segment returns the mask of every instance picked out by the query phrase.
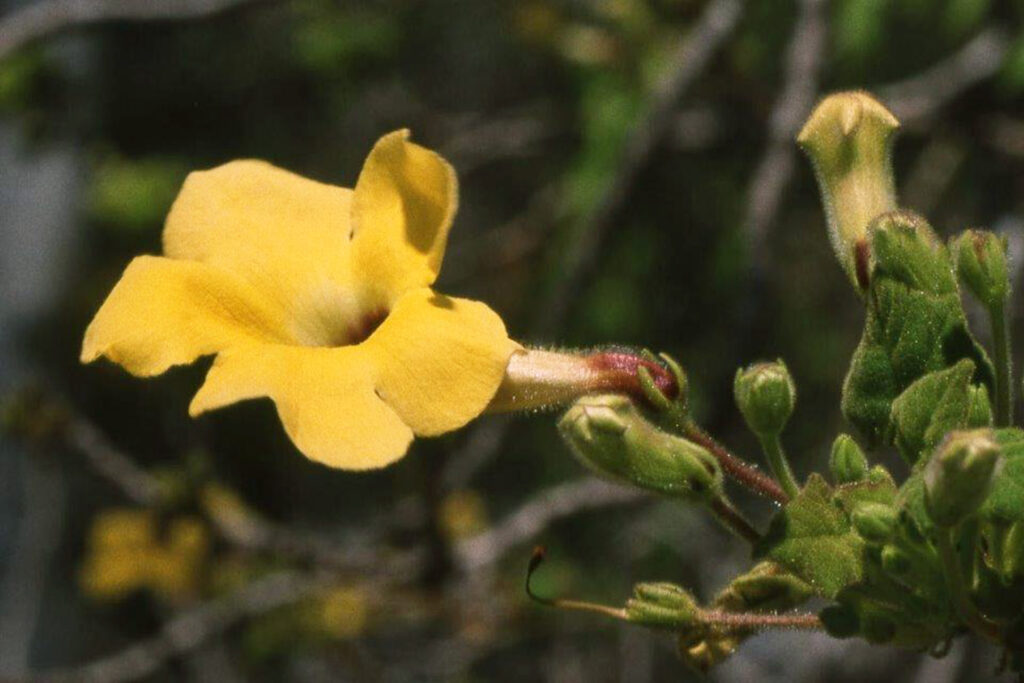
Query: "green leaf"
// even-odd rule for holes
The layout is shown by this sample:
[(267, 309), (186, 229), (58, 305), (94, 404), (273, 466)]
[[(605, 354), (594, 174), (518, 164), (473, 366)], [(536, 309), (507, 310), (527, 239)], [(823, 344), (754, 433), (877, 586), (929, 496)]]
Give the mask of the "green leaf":
[(969, 419), (972, 398), (971, 383), (975, 368), (974, 363), (968, 359), (963, 359), (951, 368), (930, 373), (913, 382), (892, 404), (893, 440), (905, 460), (912, 465), (925, 455), (931, 452), (948, 432), (966, 427)]
[(870, 480), (866, 479), (858, 482), (845, 484), (837, 487), (834, 492), (833, 499), (847, 515), (852, 515), (854, 510), (859, 506), (866, 503), (892, 505), (897, 495), (897, 488), (889, 473), (879, 469), (880, 475)]
[(992, 491), (979, 511), (979, 516), (983, 519), (996, 522), (1010, 523), (1024, 521), (1024, 431), (1016, 428), (996, 430), (996, 439), (1002, 448), (1003, 456), (1003, 466), (996, 478)]
[(835, 599), (849, 612), (855, 614), (859, 634), (870, 642), (880, 643), (884, 642), (904, 647), (926, 649), (942, 641), (952, 633), (948, 602), (938, 602), (928, 599), (906, 585), (893, 580), (876, 562), (867, 562), (865, 566), (863, 582), (843, 588)]
[(755, 549), (755, 558), (772, 560), (810, 584), (817, 594), (833, 598), (843, 587), (859, 582), (863, 573), (862, 560), (863, 540), (853, 531), (847, 516), (832, 500), (832, 490), (820, 475), (812, 474), (800, 494), (775, 516), (767, 533)]
[(853, 356), (843, 389), (842, 410), (847, 419), (862, 431), (873, 448), (886, 443), (892, 435), (891, 424), (893, 402), (917, 380), (928, 373), (945, 370), (963, 359), (970, 359), (974, 365), (971, 383), (992, 386), (992, 367), (984, 351), (971, 335), (966, 324), (948, 251), (923, 219), (905, 212), (882, 215), (873, 223), (869, 238), (872, 264), (866, 301), (867, 315), (862, 339)]

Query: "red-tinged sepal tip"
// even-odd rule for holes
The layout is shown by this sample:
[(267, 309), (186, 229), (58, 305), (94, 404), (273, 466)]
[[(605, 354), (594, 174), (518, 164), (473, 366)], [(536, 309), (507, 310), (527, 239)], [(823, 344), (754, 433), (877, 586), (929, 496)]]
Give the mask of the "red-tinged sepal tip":
[(675, 401), (681, 394), (681, 371), (676, 364), (633, 349), (617, 348), (586, 352), (578, 351), (561, 351), (526, 348), (513, 354), (506, 368), (505, 377), (488, 408), (488, 412), (505, 412), (556, 408), (570, 404), (582, 396), (597, 394), (612, 394), (625, 395), (658, 407), (663, 400), (653, 395), (652, 390), (668, 401)]

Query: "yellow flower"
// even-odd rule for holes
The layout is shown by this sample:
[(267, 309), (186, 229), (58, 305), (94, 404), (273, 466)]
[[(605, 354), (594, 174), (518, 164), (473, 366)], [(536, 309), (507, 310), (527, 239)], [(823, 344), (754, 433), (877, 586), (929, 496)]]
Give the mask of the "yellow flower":
[(146, 509), (111, 509), (103, 512), (93, 522), (87, 542), (87, 553), (80, 576), (83, 592), (97, 599), (119, 599), (138, 589), (148, 589), (167, 600), (178, 600), (194, 594), (198, 586), (201, 566), (208, 549), (208, 536), (203, 523), (195, 517), (183, 517), (172, 520), (161, 533), (156, 512)]
[(499, 317), (482, 303), (443, 296), (430, 289), (440, 269), (448, 232), (457, 204), (457, 183), (453, 168), (438, 155), (408, 141), (408, 131), (398, 131), (380, 138), (367, 158), (354, 190), (318, 183), (258, 161), (237, 161), (189, 176), (168, 217), (163, 236), (164, 257), (142, 256), (132, 261), (86, 331), (81, 357), (87, 363), (103, 355), (137, 376), (150, 376), (214, 353), (217, 359), (188, 409), (193, 416), (246, 399), (271, 397), (290, 438), (307, 457), (334, 467), (361, 469), (382, 467), (403, 456), (414, 435), (430, 436), (456, 429), (481, 413), (495, 394), (516, 343), (510, 340)]

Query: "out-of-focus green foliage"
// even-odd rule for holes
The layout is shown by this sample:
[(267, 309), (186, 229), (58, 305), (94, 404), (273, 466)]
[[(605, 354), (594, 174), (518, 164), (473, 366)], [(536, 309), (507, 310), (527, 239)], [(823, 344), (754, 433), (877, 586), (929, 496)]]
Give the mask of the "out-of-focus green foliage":
[[(438, 552), (407, 593), (368, 591), (366, 630), (347, 638), (310, 638), (305, 649), (288, 634), (313, 622), (302, 609), (269, 615), (227, 640), (247, 675), (289, 676), (288, 661), (327, 661), (338, 676), (418, 672), (427, 679), (540, 680), (575, 667), (595, 680), (616, 675), (613, 654), (637, 642), (601, 622), (551, 616), (525, 606), (520, 577), (533, 540), (549, 543), (551, 559), (534, 581), (541, 595), (623, 596), (627, 581), (669, 577), (709, 606), (727, 581), (724, 566), (740, 571), (747, 560), (686, 510), (654, 505), (589, 513), (557, 521), (476, 573), (484, 593), (465, 592), (465, 577), (452, 569), (446, 523), (431, 516), (446, 498), (446, 466), (481, 448), (475, 431), (426, 442), (396, 468), (357, 477), (325, 470), (298, 457), (264, 403), (241, 405), (218, 416), (189, 421), (184, 406), (205, 368), (174, 370), (162, 382), (134, 383), (113, 370), (77, 366), (81, 331), (127, 261), (140, 251), (158, 253), (162, 220), (185, 173), (236, 158), (263, 158), (328, 183), (352, 179), (373, 139), (407, 125), (422, 142), (449, 155), (461, 177), (461, 205), (446, 266), (447, 292), (485, 300), (501, 313), (514, 337), (540, 344), (593, 345), (630, 342), (668, 351), (683, 362), (692, 380), (692, 412), (738, 452), (754, 459), (758, 442), (744, 431), (730, 392), (734, 368), (762, 358), (785, 357), (801, 396), (785, 436), (797, 478), (822, 467), (836, 432), (853, 429), (838, 415), (839, 385), (863, 321), (857, 298), (831, 257), (811, 171), (798, 164), (760, 254), (750, 254), (745, 226), (751, 179), (769, 144), (773, 106), (786, 83), (786, 55), (798, 10), (797, 2), (747, 1), (737, 28), (678, 104), (672, 130), (644, 163), (567, 314), (544, 339), (528, 338), (539, 307), (563, 275), (565, 254), (587, 233), (587, 219), (616, 178), (630, 133), (644, 118), (656, 82), (708, 3), (704, 0), (616, 0), (605, 2), (456, 0), (256, 3), (203, 21), (100, 24), (43, 42), (0, 61), (0, 114), (23, 159), (55, 150), (82, 155), (78, 213), (61, 219), (65, 238), (74, 243), (74, 267), (59, 274), (64, 293), (16, 342), (35, 367), (143, 466), (177, 465), (199, 446), (208, 452), (216, 478), (271, 520), (324, 533), (360, 549), (370, 542)], [(1024, 5), (980, 0), (836, 0), (829, 4), (819, 92), (897, 83), (948, 59), (986, 27), (1002, 29), (1012, 42), (996, 76), (971, 84), (907, 127), (893, 161), (910, 209), (925, 211), (942, 239), (970, 225), (1013, 226), (1023, 207)], [(900, 514), (896, 540), (862, 539), (868, 558), (842, 576), (865, 576), (891, 591), (882, 597), (846, 586), (845, 614), (830, 613), (833, 631), (920, 644), (940, 631), (949, 614), (881, 574), (905, 566), (932, 591), (915, 534), (927, 518), (915, 478), (891, 501), (889, 485), (846, 463), (848, 479), (813, 488), (839, 536), (863, 538), (853, 522), (862, 506), (881, 505)], [(88, 521), (122, 498), (61, 451), (74, 490), (33, 657), (41, 665), (85, 661), (155, 632), (167, 608), (151, 595), (135, 595), (121, 606), (100, 607), (78, 595), (75, 581)], [(461, 487), (487, 503), (485, 520), (497, 525), (538, 493), (582, 473), (558, 442), (551, 419), (516, 420), (514, 435)], [(995, 485), (980, 532), (992, 548), (979, 590), (996, 609), (999, 581), (1020, 582), (1024, 533), (1003, 483)], [(693, 662), (723, 661), (736, 643), (713, 632), (691, 645)], [(671, 646), (647, 639), (653, 649), (648, 679), (682, 676)], [(278, 567), (248, 565), (217, 544), (213, 574), (235, 568), (246, 581)], [(890, 633), (889, 600), (915, 610), (914, 629)], [(832, 673), (837, 681), (864, 679), (863, 657)], [(880, 455), (901, 481), (908, 472), (890, 448)], [(740, 496), (737, 502), (765, 529), (768, 514)], [(910, 677), (917, 659), (895, 659), (893, 678)], [(791, 640), (782, 652), (764, 644), (768, 664), (791, 657)], [(877, 414), (883, 422), (900, 391), (890, 387)], [(8, 173), (0, 173), (5, 198), (21, 194)], [(213, 576), (206, 586), (212, 596), (232, 589)], [(1010, 475), (1016, 448), (1000, 433)], [(753, 659), (721, 674), (741, 676)], [(861, 502), (846, 490), (872, 490)], [(765, 269), (752, 283), (750, 263)]]

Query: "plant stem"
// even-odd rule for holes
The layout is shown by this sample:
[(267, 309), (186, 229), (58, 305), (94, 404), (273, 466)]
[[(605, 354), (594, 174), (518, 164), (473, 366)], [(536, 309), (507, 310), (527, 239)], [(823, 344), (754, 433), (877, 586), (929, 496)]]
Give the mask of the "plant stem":
[(1009, 354), (1010, 344), (1010, 333), (1006, 323), (1005, 306), (1000, 302), (989, 310), (995, 361), (995, 420), (996, 426), (1004, 427), (1012, 424), (1013, 410), (1013, 393), (1012, 362)]
[(712, 500), (710, 504), (711, 511), (717, 520), (725, 527), (739, 537), (753, 545), (760, 541), (761, 535), (752, 525), (723, 495)]
[(770, 467), (776, 479), (789, 497), (795, 497), (799, 492), (799, 485), (793, 474), (782, 448), (779, 434), (763, 436), (759, 440)]
[(708, 450), (717, 460), (725, 473), (756, 494), (766, 497), (781, 505), (785, 505), (789, 501), (790, 497), (779, 485), (775, 480), (761, 471), (755, 466), (746, 462), (731, 452), (707, 433), (690, 418), (681, 426), (681, 432), (683, 436)]
[(1001, 641), (1001, 632), (999, 626), (990, 620), (978, 610), (971, 599), (960, 561), (956, 553), (954, 541), (955, 527), (948, 529), (938, 529), (938, 536), (937, 545), (953, 603), (958, 614), (965, 624), (983, 636), (997, 643)]
[(701, 613), (701, 621), (707, 624), (730, 629), (742, 630), (753, 629), (766, 629), (770, 628), (798, 630), (819, 630), (823, 627), (818, 615), (806, 613), (781, 614), (769, 613), (736, 613), (717, 610), (706, 610)]

